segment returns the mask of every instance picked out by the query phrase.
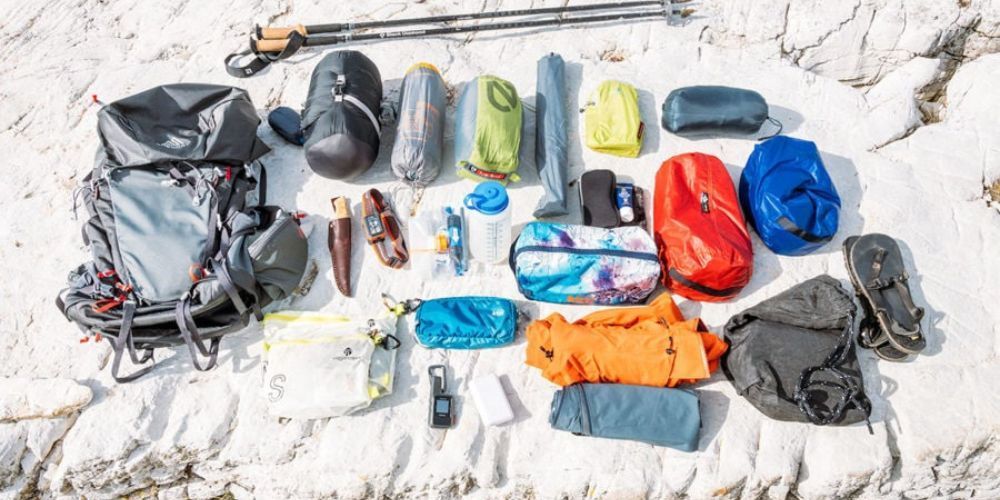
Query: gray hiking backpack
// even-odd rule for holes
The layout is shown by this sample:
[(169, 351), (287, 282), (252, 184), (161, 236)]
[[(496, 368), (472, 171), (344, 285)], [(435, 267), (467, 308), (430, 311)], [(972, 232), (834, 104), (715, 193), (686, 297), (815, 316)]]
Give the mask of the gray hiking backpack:
[[(259, 117), (246, 92), (233, 87), (204, 84), (173, 84), (153, 88), (102, 107), (97, 120), (101, 143), (94, 166), (75, 195), (87, 209), (88, 219), (83, 226), (83, 236), (93, 258), (69, 274), (69, 286), (61, 292), (56, 302), (63, 314), (93, 338), (107, 338), (113, 346), (112, 374), (119, 383), (134, 380), (154, 368), (153, 348), (187, 344), (196, 370), (209, 370), (216, 364), (221, 336), (247, 326), (251, 315), (262, 318), (261, 308), (290, 294), (300, 282), (307, 263), (307, 242), (294, 215), (265, 204), (265, 171), (258, 159), (270, 150), (256, 135)], [(134, 365), (147, 365), (127, 376), (119, 376), (120, 363), (126, 350)], [(257, 192), (257, 204), (249, 205), (247, 195)]]

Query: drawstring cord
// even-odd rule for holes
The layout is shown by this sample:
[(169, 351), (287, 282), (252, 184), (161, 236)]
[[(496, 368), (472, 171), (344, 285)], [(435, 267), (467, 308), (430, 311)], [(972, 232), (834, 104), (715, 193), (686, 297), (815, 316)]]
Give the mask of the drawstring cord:
[[(855, 315), (851, 314), (848, 323), (843, 332), (838, 346), (821, 365), (807, 368), (802, 372), (799, 378), (794, 398), (800, 409), (814, 425), (825, 425), (839, 421), (852, 405), (864, 412), (867, 425), (870, 434), (874, 434), (870, 419), (872, 407), (870, 402), (857, 380), (838, 368), (846, 359), (852, 350), (853, 344), (852, 338), (854, 319)], [(837, 404), (824, 414), (818, 404), (814, 404), (811, 400), (809, 390), (817, 386), (841, 390), (841, 396)], [(823, 380), (813, 380), (813, 376), (824, 371), (832, 373), (842, 384)]]
[(758, 141), (762, 141), (778, 136), (783, 130), (783, 124), (778, 120), (772, 117), (768, 116), (766, 121), (768, 121), (777, 127), (777, 131), (770, 135), (759, 138)]

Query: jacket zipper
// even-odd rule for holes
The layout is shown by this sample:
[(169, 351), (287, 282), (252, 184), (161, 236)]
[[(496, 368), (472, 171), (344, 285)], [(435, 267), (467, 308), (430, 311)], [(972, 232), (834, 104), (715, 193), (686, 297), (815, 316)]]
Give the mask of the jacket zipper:
[(603, 255), (630, 258), (658, 262), (658, 258), (655, 254), (624, 250), (599, 249), (566, 248), (535, 245), (529, 245), (516, 250), (514, 256), (515, 260), (522, 252), (535, 251), (547, 253), (565, 253), (583, 255)]

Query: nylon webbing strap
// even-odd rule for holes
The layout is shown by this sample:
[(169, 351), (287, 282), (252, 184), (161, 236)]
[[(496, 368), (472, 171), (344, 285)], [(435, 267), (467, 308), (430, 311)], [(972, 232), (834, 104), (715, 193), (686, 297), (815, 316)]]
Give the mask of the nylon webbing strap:
[(686, 287), (709, 296), (718, 297), (729, 297), (739, 292), (743, 286), (732, 287), (724, 289), (717, 289), (705, 286), (695, 282), (687, 278), (681, 274), (674, 268), (670, 268), (668, 274), (671, 279)]
[[(209, 347), (205, 346), (199, 333), (190, 311), (190, 295), (186, 294), (178, 303), (175, 311), (176, 321), (182, 337), (190, 352), (193, 366), (199, 371), (206, 371), (216, 367), (220, 341), (218, 337), (211, 339)], [(199, 353), (208, 359), (207, 365), (203, 366), (199, 360)]]
[(822, 243), (830, 240), (833, 236), (828, 236), (824, 237), (813, 234), (801, 228), (786, 216), (781, 216), (776, 221), (781, 228), (806, 242), (813, 243)]
[(132, 325), (136, 308), (135, 301), (128, 300), (123, 303), (122, 320), (117, 337), (112, 343), (113, 355), (111, 373), (116, 382), (121, 383), (131, 382), (150, 372), (156, 364), (146, 366), (127, 376), (119, 376), (121, 362), (125, 350), (128, 349), (130, 358), (133, 364), (140, 365), (144, 364), (153, 359), (153, 349), (146, 349), (143, 356), (139, 357), (134, 346), (132, 335)]

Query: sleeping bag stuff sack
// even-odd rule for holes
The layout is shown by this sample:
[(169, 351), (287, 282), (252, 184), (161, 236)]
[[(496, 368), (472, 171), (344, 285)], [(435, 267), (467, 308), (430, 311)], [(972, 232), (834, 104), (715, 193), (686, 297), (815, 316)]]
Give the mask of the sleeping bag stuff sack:
[(722, 369), (738, 393), (765, 415), (776, 420), (814, 423), (818, 425), (847, 425), (868, 420), (872, 408), (864, 390), (863, 378), (854, 348), (855, 337), (854, 322), (856, 308), (851, 294), (837, 280), (824, 274), (799, 284), (732, 317), (725, 326), (725, 337), (731, 347), (722, 359)]
[(576, 384), (556, 391), (553, 397), (549, 419), (550, 425), (555, 429), (571, 432), (576, 435), (635, 441), (687, 451), (696, 451), (701, 425), (699, 400), (695, 391), (617, 384)]
[(586, 145), (596, 151), (618, 156), (634, 158), (639, 156), (642, 144), (644, 128), (641, 118), (638, 102), (638, 94), (634, 86), (620, 81), (609, 80), (601, 83), (591, 95), (584, 108)]
[(732, 181), (723, 163), (716, 157), (700, 153), (689, 153), (673, 157), (663, 163), (656, 175), (654, 202), (654, 229), (662, 267), (661, 278), (665, 286), (672, 291), (689, 299), (700, 301), (722, 301), (734, 297), (749, 282), (752, 272), (753, 255), (751, 242)]
[(442, 160), (446, 104), (446, 93), (445, 84), (437, 68), (429, 63), (418, 63), (408, 70), (402, 84), (396, 137), (391, 158), (391, 168), (396, 177), (402, 181), (415, 187), (423, 187), (432, 182), (439, 174)]
[(456, 135), (455, 140), (456, 166), (460, 177), (476, 181), (494, 180), (503, 183), (520, 180), (516, 173), (519, 163), (523, 116), (521, 101), (513, 84), (494, 76), (486, 75), (475, 78), (463, 88), (456, 110)]
[(374, 63), (360, 52), (345, 50), (330, 53), (319, 62), (313, 71), (307, 98), (302, 115), (302, 126), (306, 140), (304, 146), (306, 159), (311, 169), (323, 177), (349, 180), (363, 173), (374, 163), (379, 150), (381, 127), (378, 118), (380, 112), (382, 95), (382, 85), (380, 73)]
[(841, 201), (836, 189), (825, 168), (816, 146), (813, 142), (780, 135), (756, 145), (744, 169), (739, 186), (739, 196), (745, 214), (765, 245), (776, 253), (784, 255), (803, 255), (818, 249), (833, 238), (838, 228)]
[(609, 229), (578, 225), (538, 222), (531, 222), (524, 227), (514, 244), (510, 256), (510, 266), (514, 273), (520, 291), (527, 299), (556, 303), (616, 305), (641, 303), (653, 292), (660, 272), (655, 244), (651, 236), (640, 227), (632, 226)]
[(567, 214), (567, 175), (568, 161), (567, 112), (565, 104), (566, 87), (564, 60), (557, 54), (551, 53), (538, 60), (537, 73), (535, 147), (535, 161), (539, 177), (544, 189), (544, 194), (533, 214), (536, 218), (561, 216)]
[(526, 364), (540, 370), (543, 377), (559, 386), (568, 386), (578, 382), (627, 384), (657, 387), (672, 387), (709, 378), (719, 365), (719, 360), (727, 348), (727, 343), (707, 330), (700, 318), (685, 318), (668, 293), (662, 293), (647, 306), (602, 309), (570, 322), (558, 312), (531, 323), (526, 328)]

